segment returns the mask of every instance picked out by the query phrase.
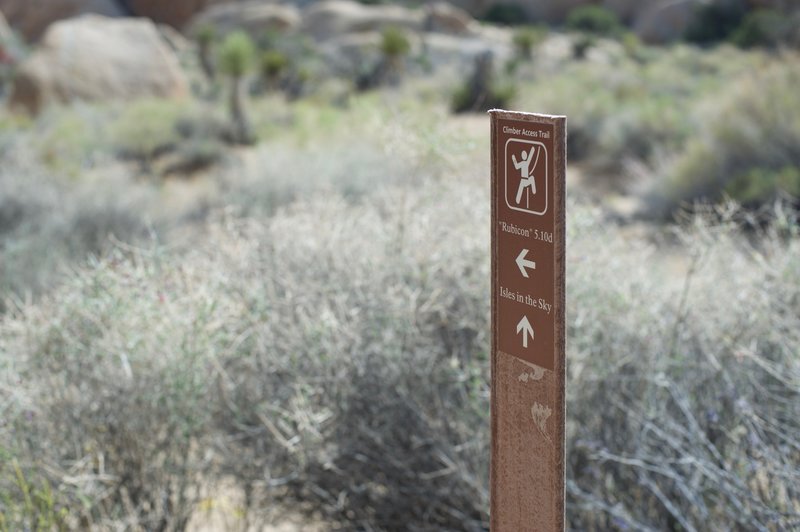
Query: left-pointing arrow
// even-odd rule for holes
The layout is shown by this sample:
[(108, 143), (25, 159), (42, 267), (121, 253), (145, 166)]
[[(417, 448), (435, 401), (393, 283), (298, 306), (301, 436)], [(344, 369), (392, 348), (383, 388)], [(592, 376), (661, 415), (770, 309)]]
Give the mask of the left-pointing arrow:
[(516, 263), (521, 273), (525, 278), (529, 278), (526, 268), (536, 269), (536, 264), (534, 261), (526, 260), (526, 257), (529, 250), (527, 249), (523, 249), (516, 259)]
[(518, 324), (516, 330), (518, 335), (522, 331), (522, 338), (523, 348), (528, 348), (528, 335), (533, 341), (534, 337), (534, 332), (533, 328), (528, 319), (527, 316), (523, 316), (523, 317)]

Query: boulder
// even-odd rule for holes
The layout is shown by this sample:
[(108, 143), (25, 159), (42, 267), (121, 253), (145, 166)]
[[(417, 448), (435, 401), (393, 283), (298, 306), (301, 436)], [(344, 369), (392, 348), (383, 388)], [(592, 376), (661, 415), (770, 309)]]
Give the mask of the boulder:
[[(419, 54), (424, 45), (426, 58), (437, 72), (457, 77), (465, 72), (469, 72), (474, 62), (475, 57), (488, 51), (500, 62), (504, 62), (511, 58), (512, 50), (509, 43), (477, 36), (459, 36), (441, 33), (426, 33), (423, 43), (417, 40), (412, 40), (412, 56)], [(376, 64), (380, 59), (379, 45), (381, 41), (381, 33), (374, 31), (345, 34), (328, 39), (322, 44), (321, 49), (326, 64), (334, 74), (351, 76), (363, 66)], [(416, 68), (411, 60), (407, 63), (411, 69)]]
[(215, 28), (218, 33), (223, 35), (242, 28), (256, 38), (262, 36), (265, 31), (270, 31), (286, 32), (294, 30), (300, 25), (301, 20), (299, 11), (296, 7), (289, 5), (272, 4), (259, 1), (243, 2), (217, 5), (209, 8), (193, 18), (188, 27), (186, 33), (190, 36), (198, 27), (209, 25)]
[(123, 11), (114, 0), (0, 0), (0, 11), (4, 13), (11, 26), (15, 29), (28, 41), (38, 40), (48, 27), (54, 22), (83, 14), (92, 13), (112, 17), (118, 17), (124, 15)]
[(652, 5), (637, 18), (634, 25), (634, 31), (643, 42), (651, 44), (660, 44), (675, 41), (681, 38), (694, 18), (697, 8), (702, 4), (702, 0), (662, 0)]
[(13, 33), (4, 16), (2, 12), (0, 12), (0, 44), (13, 40)]
[(467, 35), (475, 33), (476, 23), (473, 17), (464, 10), (456, 7), (446, 2), (435, 2), (426, 7), (425, 12), (424, 29), (427, 31), (457, 35)]
[(55, 23), (46, 32), (39, 47), (21, 66), (15, 78), (10, 101), (11, 107), (21, 107), (35, 114), (51, 103), (63, 103), (78, 100), (127, 100), (144, 97), (181, 98), (188, 95), (188, 84), (175, 54), (162, 38), (156, 25), (148, 19), (112, 19), (92, 14)]
[(392, 26), (415, 31), (421, 29), (424, 15), (421, 11), (413, 11), (407, 8), (391, 5), (382, 5), (368, 6), (349, 0), (326, 0), (313, 4), (304, 10), (301, 30), (316, 40), (321, 41), (348, 33), (356, 32), (379, 31), (387, 27)]
[(150, 18), (157, 22), (167, 24), (178, 29), (184, 28), (190, 21), (195, 16), (213, 5), (231, 2), (233, 0), (124, 0), (133, 15)]

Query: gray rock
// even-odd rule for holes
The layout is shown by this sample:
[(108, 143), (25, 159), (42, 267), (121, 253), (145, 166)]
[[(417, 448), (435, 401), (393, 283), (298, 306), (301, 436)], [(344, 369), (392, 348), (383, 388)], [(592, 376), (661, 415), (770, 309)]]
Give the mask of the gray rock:
[(697, 7), (702, 4), (702, 0), (662, 0), (652, 5), (637, 18), (634, 27), (635, 32), (643, 42), (654, 44), (660, 44), (675, 41), (682, 37), (695, 15)]
[(54, 23), (45, 34), (39, 47), (21, 66), (15, 78), (10, 101), (11, 107), (21, 107), (35, 114), (51, 103), (63, 103), (79, 100), (127, 100), (144, 97), (182, 98), (188, 95), (188, 84), (174, 52), (164, 41), (156, 25), (148, 19), (115, 19), (94, 15), (87, 15)]
[(212, 6), (218, 4), (231, 2), (234, 0), (126, 0), (126, 4), (134, 15), (149, 18), (159, 23), (167, 24), (178, 29), (184, 28), (193, 17)]
[(458, 35), (469, 35), (474, 34), (477, 30), (477, 23), (471, 15), (462, 9), (458, 8), (447, 2), (435, 2), (425, 7), (425, 16), (424, 27), (425, 31), (451, 34)]
[(286, 32), (292, 31), (298, 28), (301, 21), (300, 12), (295, 6), (267, 3), (260, 1), (247, 1), (213, 6), (194, 17), (187, 28), (186, 33), (190, 36), (198, 27), (209, 25), (214, 27), (218, 33), (223, 35), (238, 29), (246, 31), (256, 38), (261, 36), (267, 30)]
[(2, 12), (0, 12), (0, 43), (10, 41), (13, 37), (13, 33), (4, 16)]
[(84, 14), (92, 13), (112, 17), (118, 17), (124, 14), (114, 0), (0, 0), (0, 12), (4, 13), (10, 25), (29, 41), (36, 41), (53, 22), (64, 19)]
[(327, 0), (313, 4), (303, 11), (303, 20), (300, 29), (316, 40), (321, 41), (348, 33), (357, 32), (379, 31), (386, 27), (393, 26), (408, 30), (417, 31), (422, 27), (424, 14), (420, 11), (415, 11), (402, 7), (390, 5), (368, 6), (349, 0)]

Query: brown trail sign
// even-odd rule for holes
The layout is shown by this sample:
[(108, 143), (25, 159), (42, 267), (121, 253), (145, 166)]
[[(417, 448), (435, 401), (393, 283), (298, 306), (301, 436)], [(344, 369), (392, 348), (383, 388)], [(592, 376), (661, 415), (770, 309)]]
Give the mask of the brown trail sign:
[(491, 529), (495, 532), (552, 531), (564, 529), (565, 493), (565, 218), (566, 118), (493, 110), (491, 116), (492, 162), (492, 339), (491, 414), (492, 436), (491, 487)]

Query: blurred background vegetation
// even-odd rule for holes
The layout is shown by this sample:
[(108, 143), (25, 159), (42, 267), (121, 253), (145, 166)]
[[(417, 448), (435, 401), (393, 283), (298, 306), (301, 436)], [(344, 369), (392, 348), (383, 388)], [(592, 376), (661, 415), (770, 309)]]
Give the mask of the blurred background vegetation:
[(44, 6), (21, 0), (0, 1), (0, 530), (488, 530), (489, 425), (489, 107), (568, 115), (568, 523), (574, 530), (792, 530), (800, 528), (800, 17), (796, 3), (777, 0), (385, 2), (381, 1), (57, 0)]

